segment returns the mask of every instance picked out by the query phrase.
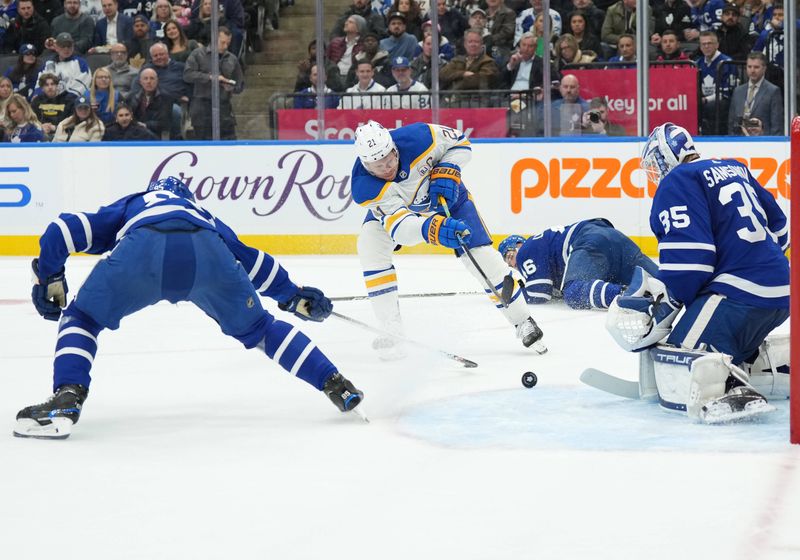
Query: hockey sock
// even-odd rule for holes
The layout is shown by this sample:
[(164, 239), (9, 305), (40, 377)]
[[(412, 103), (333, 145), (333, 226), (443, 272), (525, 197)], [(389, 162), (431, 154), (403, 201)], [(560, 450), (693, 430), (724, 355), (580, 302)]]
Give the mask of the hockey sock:
[(291, 374), (304, 380), (321, 391), (325, 382), (337, 369), (332, 363), (303, 332), (293, 325), (276, 319), (268, 328), (264, 340), (263, 351), (272, 359)]
[(62, 385), (75, 384), (82, 385), (88, 389), (91, 381), (90, 372), (97, 349), (97, 336), (102, 331), (101, 327), (85, 314), (70, 306), (60, 323), (54, 358), (54, 372), (53, 391)]
[(385, 269), (364, 271), (364, 277), (367, 290), (375, 315), (383, 327), (392, 332), (401, 333), (397, 277), (395, 270), (392, 265)]

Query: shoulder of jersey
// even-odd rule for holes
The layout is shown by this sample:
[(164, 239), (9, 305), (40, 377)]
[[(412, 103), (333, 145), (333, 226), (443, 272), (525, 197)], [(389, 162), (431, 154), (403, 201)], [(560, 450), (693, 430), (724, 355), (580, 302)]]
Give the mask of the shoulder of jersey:
[(357, 157), (353, 167), (352, 174), (352, 196), (354, 201), (358, 204), (362, 204), (378, 197), (386, 184), (387, 182), (370, 174)]

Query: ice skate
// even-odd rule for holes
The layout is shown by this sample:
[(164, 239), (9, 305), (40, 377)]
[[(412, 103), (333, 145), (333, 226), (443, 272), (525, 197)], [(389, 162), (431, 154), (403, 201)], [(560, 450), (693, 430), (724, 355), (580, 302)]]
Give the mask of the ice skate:
[(733, 388), (723, 396), (708, 402), (701, 408), (700, 418), (704, 423), (712, 424), (736, 421), (755, 417), (777, 410), (774, 406), (769, 404), (766, 398), (757, 392), (745, 386), (738, 386)]
[(14, 429), (14, 436), (44, 439), (66, 439), (70, 435), (72, 426), (78, 422), (83, 404), (88, 394), (88, 389), (81, 385), (65, 385), (58, 388), (54, 394), (45, 402), (27, 407), (17, 413), (17, 424)]
[(364, 393), (355, 388), (353, 384), (339, 373), (334, 373), (326, 382), (323, 388), (323, 391), (340, 411), (345, 412), (351, 411), (360, 404), (364, 397)]
[(534, 320), (530, 316), (526, 320), (516, 326), (516, 335), (522, 342), (525, 347), (531, 347), (540, 354), (544, 354), (547, 350), (546, 346), (541, 341), (543, 333)]

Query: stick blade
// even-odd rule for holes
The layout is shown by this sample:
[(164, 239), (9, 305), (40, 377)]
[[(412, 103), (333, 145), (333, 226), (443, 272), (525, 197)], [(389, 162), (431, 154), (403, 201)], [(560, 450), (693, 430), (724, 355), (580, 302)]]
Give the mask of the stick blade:
[(511, 301), (513, 296), (515, 285), (513, 275), (509, 274), (504, 277), (500, 294), (502, 303), (507, 306)]
[(599, 390), (625, 398), (638, 400), (640, 397), (639, 383), (622, 379), (593, 368), (586, 368), (580, 376), (580, 380), (584, 383)]

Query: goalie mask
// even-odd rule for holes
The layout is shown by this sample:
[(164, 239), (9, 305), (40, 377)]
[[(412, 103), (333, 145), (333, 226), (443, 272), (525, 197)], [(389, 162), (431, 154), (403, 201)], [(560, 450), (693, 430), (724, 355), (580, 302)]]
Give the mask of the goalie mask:
[(147, 189), (147, 192), (156, 191), (168, 191), (180, 197), (193, 201), (195, 201), (195, 198), (193, 194), (185, 184), (179, 179), (173, 176), (170, 176), (151, 182)]
[(498, 246), (498, 250), (504, 258), (505, 262), (511, 266), (516, 266), (509, 261), (511, 260), (515, 261), (518, 245), (523, 243), (527, 240), (523, 236), (517, 235), (511, 235), (501, 241)]
[(641, 167), (646, 173), (648, 179), (657, 185), (668, 173), (678, 165), (685, 162), (688, 157), (693, 155), (699, 156), (690, 133), (681, 127), (668, 122), (655, 128), (646, 142), (641, 158)]

